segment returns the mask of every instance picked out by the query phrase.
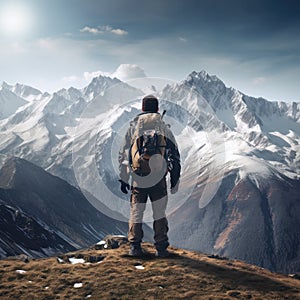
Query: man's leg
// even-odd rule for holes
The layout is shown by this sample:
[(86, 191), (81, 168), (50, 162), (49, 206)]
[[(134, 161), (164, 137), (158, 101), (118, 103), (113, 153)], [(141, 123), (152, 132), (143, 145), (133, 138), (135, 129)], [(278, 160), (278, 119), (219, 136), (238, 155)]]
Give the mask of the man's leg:
[(168, 238), (168, 222), (166, 216), (166, 212), (167, 204), (168, 200), (167, 191), (166, 179), (164, 177), (158, 184), (150, 189), (149, 195), (151, 200), (153, 212), (153, 217), (154, 221), (153, 224), (154, 234), (155, 246), (158, 252), (166, 251), (166, 249), (169, 245)]
[(143, 223), (143, 214), (145, 210), (146, 206), (147, 196), (148, 196), (146, 191), (145, 190), (134, 187), (133, 188), (131, 193), (130, 204), (130, 215), (129, 226), (128, 239), (131, 244), (134, 244), (139, 245), (141, 242), (143, 238), (142, 221)]

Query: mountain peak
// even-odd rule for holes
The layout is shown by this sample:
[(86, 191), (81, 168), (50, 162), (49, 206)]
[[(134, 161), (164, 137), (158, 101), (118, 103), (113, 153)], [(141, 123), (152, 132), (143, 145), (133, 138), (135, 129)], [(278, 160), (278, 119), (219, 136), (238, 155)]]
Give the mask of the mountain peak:
[(34, 186), (39, 189), (44, 190), (51, 186), (63, 186), (68, 183), (64, 180), (58, 177), (53, 175), (46, 171), (41, 167), (27, 160), (23, 159), (19, 157), (9, 157), (4, 164), (0, 170), (0, 188), (11, 188), (18, 187), (18, 189), (26, 190), (30, 190)]
[(106, 82), (117, 82), (115, 83), (121, 82), (118, 78), (114, 77), (113, 78), (109, 76), (101, 75), (94, 77), (91, 82), (91, 84), (96, 84), (96, 83), (100, 84)]
[(215, 75), (210, 75), (207, 71), (203, 70), (202, 70), (199, 72), (194, 71), (188, 75), (187, 80), (190, 81), (200, 82), (213, 84), (217, 83), (221, 83), (223, 85), (225, 84)]
[(207, 71), (203, 69), (204, 70), (202, 70), (199, 72), (198, 73), (194, 71), (196, 75), (197, 74), (199, 76), (203, 77), (204, 78), (210, 77), (210, 76)]
[(107, 76), (101, 75), (98, 76), (93, 78), (89, 85), (84, 88), (83, 90), (83, 94), (89, 98), (91, 100), (97, 96), (100, 95), (102, 95), (107, 89), (116, 84), (121, 83), (121, 81), (120, 80), (116, 78), (112, 78)]
[(11, 85), (4, 81), (0, 87), (0, 89), (6, 90), (11, 92), (18, 96), (19, 97), (28, 100), (32, 100), (41, 95), (42, 95), (42, 92), (39, 90), (30, 86), (28, 86), (23, 84), (17, 83), (15, 85)]
[(30, 86), (29, 86), (22, 84), (17, 83), (13, 88), (12, 91), (18, 95), (25, 98), (32, 96), (36, 96), (41, 94), (43, 93), (39, 90)]
[(4, 89), (9, 89), (13, 87), (6, 82), (4, 80), (1, 85), (1, 88)]
[[(198, 72), (194, 71), (188, 75), (186, 79), (181, 83), (182, 85), (195, 90), (206, 99), (211, 105), (215, 106), (219, 106), (223, 108), (228, 105), (225, 103), (219, 103), (221, 100), (221, 96), (225, 93), (227, 88), (223, 82), (218, 77), (214, 75), (210, 75), (204, 70)], [(214, 104), (212, 103), (217, 102)]]

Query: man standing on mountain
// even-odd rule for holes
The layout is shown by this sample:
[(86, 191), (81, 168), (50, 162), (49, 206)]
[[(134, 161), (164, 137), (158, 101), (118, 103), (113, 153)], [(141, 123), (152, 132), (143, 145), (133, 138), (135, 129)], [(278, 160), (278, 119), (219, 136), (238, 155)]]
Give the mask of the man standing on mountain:
[(180, 161), (180, 156), (174, 136), (170, 129), (171, 128), (162, 121), (163, 116), (158, 113), (158, 99), (150, 94), (142, 99), (142, 113), (137, 116), (131, 123), (129, 128), (126, 134), (124, 142), (119, 154), (119, 167), (120, 173), (121, 191), (126, 194), (131, 188), (130, 209), (130, 214), (128, 238), (130, 245), (130, 250), (129, 254), (132, 256), (139, 256), (143, 254), (141, 246), (143, 235), (142, 225), (144, 212), (146, 207), (147, 198), (149, 197), (151, 201), (154, 221), (153, 224), (156, 256), (161, 257), (166, 257), (170, 254), (167, 249), (169, 245), (167, 231), (168, 233), (168, 223), (166, 217), (166, 210), (168, 198), (167, 191), (166, 175), (170, 172), (171, 193), (176, 193), (178, 189), (181, 168)]

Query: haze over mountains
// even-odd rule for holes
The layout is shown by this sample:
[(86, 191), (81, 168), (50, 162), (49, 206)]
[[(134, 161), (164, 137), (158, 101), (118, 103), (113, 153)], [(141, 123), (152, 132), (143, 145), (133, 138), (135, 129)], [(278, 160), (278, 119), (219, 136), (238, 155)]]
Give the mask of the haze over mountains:
[[(176, 246), (238, 258), (276, 271), (291, 272), (300, 271), (300, 180), (300, 103), (271, 102), (264, 99), (247, 96), (235, 89), (226, 87), (220, 79), (203, 71), (190, 73), (182, 82), (167, 85), (155, 93), (161, 101), (161, 110), (167, 109), (166, 120), (173, 128), (181, 151), (183, 167), (180, 192), (170, 198), (169, 218), (171, 243)], [(0, 152), (3, 160), (10, 156), (21, 157), (36, 164), (73, 185), (81, 188), (86, 197), (98, 198), (109, 210), (123, 213), (126, 219), (127, 210), (122, 211), (124, 202), (116, 184), (118, 177), (116, 169), (117, 153), (122, 136), (131, 119), (139, 112), (141, 97), (145, 94), (142, 90), (115, 79), (99, 75), (84, 89), (68, 88), (53, 94), (43, 93), (33, 88), (21, 85), (11, 86), (3, 83), (0, 92), (0, 111), (4, 113), (0, 117)]]

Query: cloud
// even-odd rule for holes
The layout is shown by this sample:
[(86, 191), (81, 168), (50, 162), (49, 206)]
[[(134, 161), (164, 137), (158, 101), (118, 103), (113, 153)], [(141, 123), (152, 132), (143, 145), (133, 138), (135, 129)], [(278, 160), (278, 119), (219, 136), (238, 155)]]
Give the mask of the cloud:
[(94, 71), (92, 72), (85, 72), (81, 75), (72, 75), (61, 78), (61, 83), (64, 85), (72, 85), (78, 87), (83, 87), (90, 83), (92, 80), (92, 79), (101, 75), (102, 76), (110, 77), (112, 73), (100, 71)]
[(83, 75), (84, 80), (88, 81), (87, 82), (91, 81), (94, 77), (97, 77), (101, 75), (102, 76), (110, 77), (111, 75), (111, 73), (102, 71), (95, 71), (93, 72), (84, 72)]
[(136, 78), (147, 77), (144, 70), (137, 65), (133, 64), (121, 64), (117, 69), (116, 71), (111, 74), (111, 77), (115, 77), (123, 81), (125, 81)]
[(98, 29), (99, 28), (94, 28), (87, 26), (83, 27), (85, 28), (80, 29), (80, 32), (86, 32), (97, 35), (98, 34), (100, 34), (104, 32)]
[(120, 29), (112, 29), (111, 32), (117, 35), (126, 35), (129, 33), (127, 31)]
[(179, 41), (183, 42), (187, 42), (187, 39), (183, 37), (179, 37)]
[(114, 78), (115, 77), (123, 81), (127, 81), (131, 79), (139, 78), (143, 77), (147, 77), (144, 70), (137, 65), (133, 64), (122, 64), (113, 72), (112, 73), (98, 70), (99, 71), (85, 72), (80, 76), (74, 75), (66, 76), (61, 79), (62, 86), (69, 85), (67, 86), (72, 85), (78, 87), (83, 87), (90, 83), (94, 77), (103, 76)]
[(253, 79), (252, 82), (254, 85), (260, 85), (266, 82), (266, 78), (264, 77), (257, 77)]
[(88, 33), (96, 35), (98, 35), (106, 33), (110, 33), (115, 35), (122, 36), (127, 35), (128, 33), (127, 31), (119, 28), (114, 28), (109, 25), (105, 25), (105, 26), (92, 27), (86, 26), (84, 28), (80, 29), (80, 32), (84, 33)]
[[(224, 53), (216, 52), (210, 47), (206, 47), (207, 43), (203, 42), (203, 47), (196, 47), (198, 42), (188, 36), (181, 35), (157, 38), (149, 38), (134, 40), (132, 36), (127, 37), (133, 40), (125, 43), (123, 38), (91, 39), (84, 39), (75, 34), (72, 38), (66, 36), (41, 38), (33, 41), (26, 40), (13, 44), (0, 39), (0, 76), (9, 82), (20, 82), (37, 87), (42, 90), (52, 92), (68, 85), (80, 88), (86, 86), (94, 76), (105, 75), (114, 76), (124, 80), (145, 75), (143, 70), (138, 72), (138, 68), (132, 67), (113, 69), (124, 62), (143, 66), (149, 76), (156, 77), (171, 78), (175, 80), (181, 80), (192, 71), (204, 69), (211, 74), (215, 74), (228, 85), (237, 88), (247, 94), (254, 96), (262, 96), (267, 99), (292, 99), (299, 102), (299, 89), (296, 81), (299, 77), (300, 67), (293, 58), (286, 67), (280, 65), (288, 57), (278, 56), (261, 56), (252, 54), (257, 52), (270, 53), (265, 41), (256, 44), (246, 45), (236, 53), (229, 54), (227, 48)], [(187, 38), (192, 47), (177, 47), (181, 44), (179, 37)], [(245, 57), (249, 49), (252, 51), (250, 57)], [(113, 28), (106, 28), (107, 32)], [(241, 56), (240, 50), (244, 50)], [(98, 70), (110, 71), (104, 72)], [(280, 77), (282, 82), (280, 86)]]
[(116, 29), (110, 26), (110, 25), (106, 25), (104, 26), (100, 26), (99, 29), (104, 33), (106, 32), (111, 33), (117, 35), (127, 35), (128, 33), (128, 32), (122, 29)]

